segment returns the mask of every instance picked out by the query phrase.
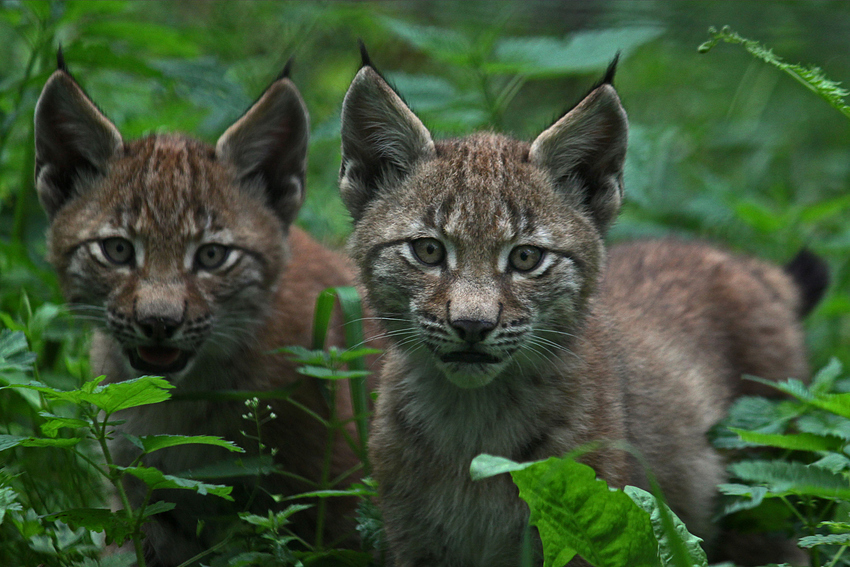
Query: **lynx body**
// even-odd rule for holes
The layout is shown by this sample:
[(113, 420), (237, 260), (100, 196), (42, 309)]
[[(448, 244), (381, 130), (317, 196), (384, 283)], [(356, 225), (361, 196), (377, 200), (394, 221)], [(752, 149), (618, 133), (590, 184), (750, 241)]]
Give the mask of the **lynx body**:
[[(351, 283), (348, 260), (322, 247), (292, 224), (303, 199), (309, 125), (306, 108), (294, 84), (285, 75), (273, 83), (249, 111), (221, 136), (215, 148), (180, 135), (155, 135), (127, 143), (66, 71), (60, 57), (60, 67), (47, 82), (36, 109), (37, 189), (50, 219), (49, 254), (71, 309), (99, 323), (92, 344), (91, 369), (114, 383), (147, 374), (165, 376), (179, 393), (227, 390), (263, 391), (293, 387), (296, 400), (321, 416), (328, 413), (319, 385), (297, 374), (291, 361), (269, 351), (287, 345), (309, 346), (315, 298), (323, 288)], [(286, 476), (263, 477), (264, 491), (255, 491), (252, 484), (236, 478), (236, 505), (184, 491), (164, 492), (154, 498), (177, 502), (175, 510), (158, 516), (146, 533), (151, 565), (177, 565), (210, 546), (218, 537), (210, 515), (242, 511), (250, 498), (261, 514), (274, 505), (266, 494), (290, 495), (313, 488)], [(157, 434), (219, 435), (256, 454), (258, 443), (240, 432), (253, 433), (243, 402), (195, 401), (167, 402), (120, 412), (114, 419), (126, 420), (119, 430), (137, 436)], [(265, 452), (275, 449), (277, 466), (313, 481), (319, 480), (327, 432), (317, 420), (284, 401), (271, 403), (277, 416), (264, 427)], [(196, 444), (154, 452), (143, 463), (174, 475), (234, 458), (224, 450)], [(332, 500), (326, 540), (351, 539), (350, 502)], [(359, 462), (342, 438), (336, 440), (331, 475), (335, 478)], [(118, 464), (129, 465), (139, 450), (118, 433), (110, 446)], [(312, 541), (315, 520), (310, 511), (293, 516), (295, 532)], [(337, 401), (340, 416), (352, 415), (344, 387)], [(131, 497), (137, 506), (145, 494), (144, 487), (132, 485)], [(206, 519), (207, 527), (197, 535), (198, 519)]]
[[(754, 259), (736, 257), (700, 243), (648, 241), (615, 248), (607, 255), (602, 241), (620, 206), (628, 121), (609, 77), (531, 144), (488, 133), (438, 142), (366, 60), (347, 93), (343, 106), (341, 194), (356, 223), (349, 245), (370, 303), (392, 340), (381, 377), (371, 448), (392, 565), (408, 567), (516, 567), (528, 511), (507, 475), (478, 482), (470, 480), (469, 462), (484, 452), (524, 462), (563, 454), (591, 441), (628, 441), (643, 454), (673, 507), (693, 532), (711, 539), (716, 484), (724, 479), (724, 463), (705, 438), (708, 428), (722, 418), (731, 400), (745, 389), (739, 377), (745, 373), (775, 379), (808, 374), (799, 319), (806, 294), (815, 301), (821, 290), (803, 288), (784, 270)], [(583, 459), (612, 486), (646, 485), (642, 468), (623, 451), (604, 445)]]

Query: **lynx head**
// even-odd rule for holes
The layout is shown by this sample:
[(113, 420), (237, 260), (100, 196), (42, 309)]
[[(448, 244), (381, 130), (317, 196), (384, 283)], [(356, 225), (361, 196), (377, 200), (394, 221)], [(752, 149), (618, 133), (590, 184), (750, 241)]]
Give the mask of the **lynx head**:
[(203, 352), (205, 358), (225, 356), (250, 339), (248, 331), (264, 312), (287, 258), (286, 233), (303, 200), (309, 116), (297, 89), (284, 73), (272, 83), (255, 104), (220, 137), (215, 148), (180, 135), (154, 135), (134, 141), (125, 142), (117, 129), (96, 107), (66, 69), (60, 53), (59, 66), (45, 85), (35, 111), (36, 182), (39, 198), (50, 219), (49, 254), (71, 308), (102, 323), (128, 375), (157, 374), (180, 380)]
[(611, 81), (613, 70), (582, 101), (529, 144), (491, 133), (481, 133), (460, 139), (435, 142), (427, 129), (364, 57), (364, 64), (352, 83), (343, 103), (341, 195), (355, 222), (349, 250), (356, 261), (371, 305), (382, 319), (396, 345), (424, 364), (433, 364), (449, 381), (462, 388), (484, 387), (513, 365), (514, 369), (562, 355), (578, 328), (603, 262), (603, 235), (617, 215), (623, 191), (622, 173), (626, 149), (627, 119)]

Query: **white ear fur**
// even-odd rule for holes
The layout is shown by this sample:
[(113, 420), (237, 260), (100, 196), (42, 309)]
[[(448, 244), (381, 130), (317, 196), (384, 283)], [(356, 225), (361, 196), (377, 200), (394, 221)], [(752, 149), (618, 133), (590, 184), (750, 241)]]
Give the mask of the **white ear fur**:
[(231, 164), (236, 168), (238, 178), (247, 185), (259, 185), (286, 227), (294, 220), (305, 196), (305, 184), (309, 131), (309, 116), (302, 98), (292, 81), (285, 77), (271, 84), (259, 99), (244, 115), (224, 132), (216, 143), (216, 157)]
[(627, 118), (614, 87), (606, 83), (593, 90), (574, 108), (545, 131), (532, 143), (529, 154), (529, 161), (549, 172), (553, 182), (579, 204), (586, 206), (603, 232), (609, 227), (618, 214), (623, 192), (622, 175), (626, 152), (628, 127)]
[(365, 65), (356, 75), (344, 99), (341, 118), (342, 160), (340, 175), (341, 196), (355, 221), (359, 220), (368, 204), (382, 188), (410, 173), (417, 160), (435, 156), (434, 144), (430, 132), (372, 66)]
[(70, 75), (65, 70), (57, 70), (49, 78), (37, 102), (35, 112), (36, 186), (41, 203), (50, 218), (78, 191), (82, 189), (79, 182), (83, 175), (98, 175), (105, 172), (108, 161), (122, 150), (123, 140), (118, 130), (97, 108)]

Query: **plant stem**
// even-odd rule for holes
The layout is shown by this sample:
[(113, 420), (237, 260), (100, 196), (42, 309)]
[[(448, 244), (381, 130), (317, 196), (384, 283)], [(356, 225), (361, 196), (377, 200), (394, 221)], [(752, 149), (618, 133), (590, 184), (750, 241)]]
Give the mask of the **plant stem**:
[[(109, 472), (108, 476), (112, 484), (115, 488), (123, 505), (126, 518), (130, 521), (134, 520), (134, 512), (122, 481), (123, 473), (115, 470), (115, 464), (111, 456), (106, 439), (106, 424), (109, 420), (110, 414), (105, 414), (102, 423), (94, 416), (92, 420), (93, 427), (97, 441), (103, 453), (107, 466)], [(137, 560), (137, 567), (145, 567), (144, 551), (142, 543), (141, 530), (141, 522), (135, 522), (133, 534), (131, 535)]]
[[(337, 385), (335, 381), (328, 381), (327, 383), (330, 393), (329, 414), (327, 432), (327, 442), (321, 474), (320, 486), (320, 490), (328, 490), (331, 486), (329, 483), (330, 478), (335, 434), (338, 427), (336, 413), (336, 401)], [(327, 498), (320, 498), (317, 509), (316, 536), (315, 547), (318, 551), (322, 549), (324, 526), (327, 507)]]

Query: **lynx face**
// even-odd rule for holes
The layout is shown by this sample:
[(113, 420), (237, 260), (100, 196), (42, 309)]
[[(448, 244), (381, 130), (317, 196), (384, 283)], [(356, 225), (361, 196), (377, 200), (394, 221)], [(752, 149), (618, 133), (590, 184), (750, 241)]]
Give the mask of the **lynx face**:
[(490, 133), (434, 144), (427, 130), (372, 68), (364, 66), (350, 89), (343, 107), (343, 162), (341, 178), (342, 195), (356, 222), (350, 249), (360, 268), (370, 303), (383, 319), (397, 345), (413, 356), (433, 363), (453, 384), (465, 388), (483, 387), (511, 366), (511, 372), (533, 367), (563, 350), (580, 321), (602, 263), (602, 233), (618, 209), (621, 188), (620, 171), (625, 150), (625, 117), (611, 85), (602, 85), (575, 109), (530, 145)]
[(153, 136), (125, 144), (116, 128), (98, 110), (61, 66), (45, 87), (36, 111), (37, 182), (40, 199), (51, 218), (50, 255), (72, 309), (102, 324), (114, 350), (120, 350), (126, 375), (159, 374), (177, 381), (190, 372), (196, 360), (226, 360), (251, 340), (287, 259), (286, 232), (301, 202), (308, 128), (306, 110), (296, 89), (286, 77), (274, 82), (255, 105), (221, 137), (215, 149), (182, 136)]
[[(371, 259), (363, 276), (373, 304), (397, 337), (399, 344), (416, 356), (429, 355), (446, 377), (459, 387), (470, 388), (486, 385), (510, 365), (535, 365), (551, 351), (563, 348), (560, 327), (575, 325), (597, 274), (601, 252), (599, 234), (588, 217), (570, 210), (564, 198), (552, 190), (547, 179), (523, 159), (528, 148), (505, 138), (485, 135), (437, 146), (437, 158), (426, 167), (418, 168), (400, 190), (375, 204), (365, 213), (354, 244), (358, 257)], [(364, 237), (378, 226), (380, 238)], [(491, 163), (499, 164), (498, 169), (483, 166)]]

